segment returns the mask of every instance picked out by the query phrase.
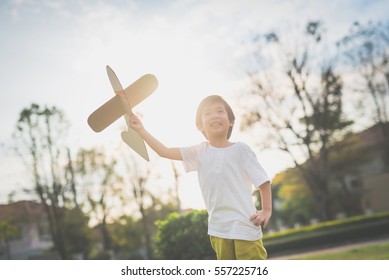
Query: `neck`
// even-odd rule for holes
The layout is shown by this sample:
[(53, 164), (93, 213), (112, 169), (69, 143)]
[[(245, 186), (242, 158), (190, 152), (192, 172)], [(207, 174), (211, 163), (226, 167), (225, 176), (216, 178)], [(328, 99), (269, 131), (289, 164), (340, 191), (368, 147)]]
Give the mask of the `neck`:
[(227, 141), (229, 140), (224, 138), (222, 139), (208, 139), (211, 146), (212, 145), (214, 147), (219, 148), (223, 148), (227, 147), (231, 145), (231, 142)]

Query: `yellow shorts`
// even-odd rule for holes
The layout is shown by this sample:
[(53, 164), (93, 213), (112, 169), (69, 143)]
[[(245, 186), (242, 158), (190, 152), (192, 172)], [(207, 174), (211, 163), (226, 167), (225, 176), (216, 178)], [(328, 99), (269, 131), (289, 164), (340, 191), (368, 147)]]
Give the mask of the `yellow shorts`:
[(210, 236), (211, 245), (215, 252), (218, 260), (267, 260), (267, 252), (263, 245), (262, 239), (255, 241), (236, 240), (219, 238), (218, 237)]

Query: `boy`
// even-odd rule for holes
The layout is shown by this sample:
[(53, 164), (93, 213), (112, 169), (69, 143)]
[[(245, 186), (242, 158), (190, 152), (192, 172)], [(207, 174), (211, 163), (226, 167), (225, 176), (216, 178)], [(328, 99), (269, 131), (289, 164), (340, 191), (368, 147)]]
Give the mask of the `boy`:
[[(158, 155), (169, 159), (182, 161), (186, 171), (198, 171), (199, 184), (209, 216), (208, 229), (212, 246), (219, 260), (226, 260), (237, 259), (241, 260), (258, 259), (267, 259), (267, 253), (262, 242), (261, 224), (266, 227), (271, 216), (272, 208), (270, 181), (266, 173), (258, 161), (253, 151), (245, 144), (241, 142), (234, 143), (229, 141), (235, 119), (232, 109), (224, 99), (216, 94), (204, 99), (199, 105), (196, 115), (196, 125), (208, 141), (195, 146), (178, 148), (168, 148), (152, 136), (143, 126), (140, 120), (134, 115), (130, 117), (130, 127), (137, 131), (145, 141)], [(252, 184), (260, 190), (262, 210), (257, 211), (252, 200)]]

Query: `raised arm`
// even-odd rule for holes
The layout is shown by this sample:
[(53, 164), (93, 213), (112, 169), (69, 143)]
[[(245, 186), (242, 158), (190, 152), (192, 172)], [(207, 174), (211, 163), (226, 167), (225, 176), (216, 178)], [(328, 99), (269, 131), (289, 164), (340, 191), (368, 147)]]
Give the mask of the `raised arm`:
[(148, 145), (151, 148), (160, 156), (168, 159), (177, 160), (182, 160), (181, 154), (179, 148), (171, 147), (173, 148), (167, 147), (158, 140), (152, 135), (144, 128), (142, 123), (136, 115), (132, 115), (130, 118), (129, 124), (131, 128), (138, 132), (139, 134), (144, 140)]

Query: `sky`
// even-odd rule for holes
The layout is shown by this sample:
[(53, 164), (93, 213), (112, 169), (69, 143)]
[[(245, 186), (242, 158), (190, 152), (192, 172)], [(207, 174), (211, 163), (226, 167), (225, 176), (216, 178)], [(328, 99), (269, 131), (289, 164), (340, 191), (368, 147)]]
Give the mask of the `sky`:
[[(57, 107), (63, 110), (70, 123), (69, 143), (75, 152), (78, 148), (107, 147), (115, 149), (120, 141), (120, 132), (124, 125), (124, 119), (120, 119), (101, 133), (96, 134), (87, 125), (87, 116), (114, 95), (104, 68), (109, 64), (116, 73), (124, 88), (144, 74), (151, 73), (158, 78), (159, 86), (155, 93), (133, 110), (139, 114), (148, 130), (168, 146), (187, 146), (203, 141), (202, 135), (196, 130), (194, 121), (196, 106), (206, 95), (221, 94), (233, 107), (242, 92), (247, 91), (248, 79), (246, 72), (247, 44), (255, 33), (269, 32), (278, 27), (304, 23), (310, 20), (322, 20), (333, 38), (346, 33), (354, 21), (366, 22), (372, 20), (388, 19), (389, 2), (381, 0), (277, 0), (273, 1), (253, 0), (213, 0), (207, 1), (179, 0), (116, 0), (112, 1), (72, 0), (2, 0), (0, 4), (0, 78), (0, 123), (2, 130), (0, 137), (0, 203), (6, 202), (9, 192), (25, 187), (26, 174), (18, 159), (7, 149), (13, 142), (12, 136), (20, 111), (33, 103)], [(180, 178), (180, 197), (185, 208), (204, 208), (195, 174), (184, 174), (182, 166), (178, 165), (182, 174)], [(271, 177), (291, 165), (290, 159), (276, 151), (255, 149), (257, 156)], [(235, 129), (232, 140), (243, 140), (254, 146), (255, 140)], [(152, 160), (159, 163), (160, 173), (165, 173), (171, 162), (161, 162), (149, 148)]]

